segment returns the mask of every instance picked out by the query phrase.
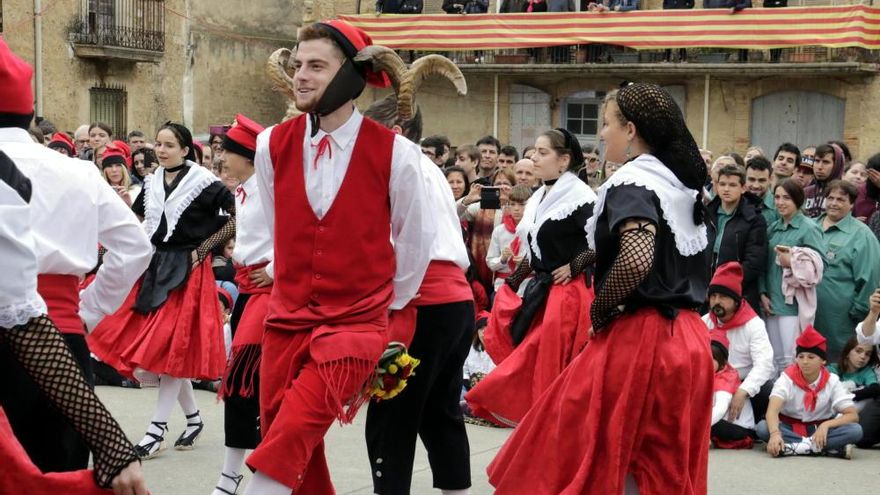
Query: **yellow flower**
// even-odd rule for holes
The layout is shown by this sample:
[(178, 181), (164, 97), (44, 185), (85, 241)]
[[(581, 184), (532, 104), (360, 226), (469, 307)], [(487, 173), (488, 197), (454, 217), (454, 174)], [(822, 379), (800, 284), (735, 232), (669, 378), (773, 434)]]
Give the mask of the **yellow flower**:
[(387, 372), (391, 374), (393, 374), (397, 373), (398, 369), (398, 366), (394, 364), (392, 364), (387, 367)]
[(408, 354), (404, 353), (400, 355), (399, 355), (396, 361), (398, 365), (404, 367), (411, 363), (412, 359)]

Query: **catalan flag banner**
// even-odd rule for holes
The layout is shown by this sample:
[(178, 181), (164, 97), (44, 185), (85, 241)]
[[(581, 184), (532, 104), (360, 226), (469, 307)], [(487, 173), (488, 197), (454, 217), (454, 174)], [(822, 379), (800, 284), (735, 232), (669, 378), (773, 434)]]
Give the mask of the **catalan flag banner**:
[(804, 46), (880, 48), (880, 9), (863, 5), (780, 8), (751, 8), (732, 13), (729, 9), (665, 10), (596, 13), (586, 12), (504, 14), (490, 15), (374, 15), (340, 16), (345, 20), (367, 32), (375, 43), (397, 49), (454, 51), (461, 50), (520, 48), (599, 43), (642, 49), (709, 47), (755, 49), (765, 49)]

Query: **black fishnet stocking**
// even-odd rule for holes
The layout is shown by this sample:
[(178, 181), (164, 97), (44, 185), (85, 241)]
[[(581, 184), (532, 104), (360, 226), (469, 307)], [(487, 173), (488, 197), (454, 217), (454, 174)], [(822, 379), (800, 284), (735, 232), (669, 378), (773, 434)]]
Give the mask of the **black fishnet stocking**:
[(516, 269), (504, 282), (515, 292), (518, 291), (521, 283), (533, 272), (528, 259), (524, 257), (519, 264)]
[(58, 330), (46, 315), (30, 319), (29, 324), (11, 329), (0, 329), (0, 338), (7, 345), (26, 371), (46, 395), (69, 421), (86, 442), (94, 457), (94, 474), (97, 484), (104, 488), (109, 488), (113, 479), (127, 466), (138, 459), (132, 446), (119, 425), (86, 382), (81, 370)]
[(653, 267), (655, 248), (655, 234), (643, 226), (635, 229), (625, 231), (620, 234), (619, 253), (596, 296), (591, 308), (591, 317), (594, 331), (598, 331), (606, 326), (611, 320), (622, 312), (621, 304), (647, 276)]
[(582, 272), (590, 265), (594, 264), (596, 260), (596, 252), (585, 248), (585, 250), (578, 253), (570, 263), (570, 270), (573, 278)]
[(235, 236), (236, 230), (235, 212), (233, 207), (233, 210), (229, 212), (230, 216), (225, 224), (213, 234), (204, 241), (196, 250), (199, 262), (204, 261), (214, 248), (224, 244)]

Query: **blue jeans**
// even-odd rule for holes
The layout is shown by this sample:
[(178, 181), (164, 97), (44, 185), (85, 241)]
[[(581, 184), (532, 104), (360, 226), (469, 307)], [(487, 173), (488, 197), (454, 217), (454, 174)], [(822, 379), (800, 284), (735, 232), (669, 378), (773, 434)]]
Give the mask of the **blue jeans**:
[[(829, 429), (825, 449), (822, 451), (837, 450), (843, 448), (848, 444), (854, 444), (860, 440), (862, 436), (862, 429), (860, 425), (856, 423), (851, 423)], [(779, 426), (783, 439), (784, 443), (793, 443), (802, 441), (802, 437), (795, 433), (789, 425), (780, 421)], [(757, 437), (766, 442), (769, 441), (770, 434), (769, 433), (766, 420), (759, 422), (756, 426)], [(810, 436), (814, 433), (817, 428), (816, 426), (808, 426), (807, 431)]]

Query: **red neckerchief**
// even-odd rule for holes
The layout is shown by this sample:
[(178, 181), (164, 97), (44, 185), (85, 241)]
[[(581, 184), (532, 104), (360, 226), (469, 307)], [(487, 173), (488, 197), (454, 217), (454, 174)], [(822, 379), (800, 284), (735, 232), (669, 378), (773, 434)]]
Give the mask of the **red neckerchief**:
[(805, 392), (804, 405), (806, 411), (811, 412), (815, 410), (819, 393), (824, 389), (830, 377), (830, 372), (824, 367), (821, 368), (818, 384), (814, 390), (807, 381), (800, 368), (797, 364), (793, 364), (786, 368), (784, 372), (793, 382), (796, 386)]
[(319, 141), (317, 145), (312, 147), (318, 148), (313, 161), (313, 169), (317, 171), (318, 161), (322, 155), (326, 152), (328, 152), (328, 158), (332, 159), (332, 150), (331, 143), (329, 138), (329, 134), (325, 134)]
[(727, 392), (734, 395), (741, 384), (737, 370), (728, 363), (725, 366), (714, 374), (714, 392), (722, 391)]
[(710, 310), (709, 314), (714, 326), (714, 329), (727, 331), (744, 325), (757, 316), (756, 312), (754, 311), (746, 300), (742, 298), (740, 307), (731, 320), (725, 323), (719, 322), (716, 315)]
[[(508, 265), (511, 271), (516, 270), (516, 264), (513, 260), (513, 257), (518, 256), (521, 245), (521, 240), (519, 236), (515, 236), (514, 239), (509, 246), (513, 255), (508, 262)], [(509, 213), (505, 213), (502, 218), (502, 222), (508, 232), (515, 234), (517, 223)]]
[(243, 186), (238, 186), (236, 189), (236, 197), (241, 197), (241, 204), (244, 205), (247, 197), (247, 194)]

